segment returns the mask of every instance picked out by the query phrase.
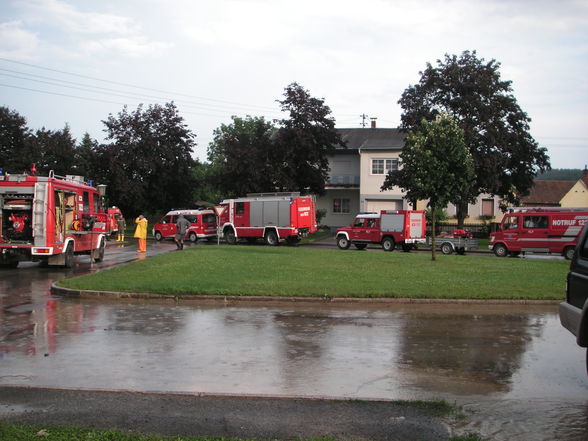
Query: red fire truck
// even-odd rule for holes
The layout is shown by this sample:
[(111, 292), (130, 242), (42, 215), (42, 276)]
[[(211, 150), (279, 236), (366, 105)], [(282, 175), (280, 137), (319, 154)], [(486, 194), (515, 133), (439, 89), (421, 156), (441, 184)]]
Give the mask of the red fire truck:
[(73, 266), (75, 254), (89, 254), (96, 263), (103, 259), (105, 249), (107, 216), (102, 207), (102, 198), (97, 189), (85, 183), (82, 177), (76, 176), (57, 177), (51, 172), (48, 177), (32, 176), (23, 174), (13, 175), (0, 175), (0, 266), (16, 267), (20, 261), (39, 261), (50, 265)]
[(171, 210), (153, 226), (152, 232), (155, 239), (159, 241), (165, 238), (174, 238), (177, 230), (176, 223), (179, 215), (181, 214), (190, 222), (190, 226), (186, 233), (186, 237), (192, 242), (196, 242), (199, 239), (213, 240), (216, 236), (216, 217), (213, 210), (206, 209), (202, 210), (188, 210)]
[(490, 235), (489, 248), (499, 257), (504, 257), (508, 255), (516, 256), (523, 252), (557, 253), (562, 255), (568, 260), (572, 258), (577, 242), (579, 234), (588, 220), (588, 208), (534, 207), (511, 208), (503, 218), (497, 232)]
[(357, 249), (365, 249), (370, 242), (380, 244), (385, 251), (393, 251), (397, 244), (402, 246), (403, 251), (408, 252), (419, 243), (426, 243), (426, 220), (424, 211), (400, 210), (383, 210), (379, 213), (361, 213), (357, 215), (352, 225), (337, 229), (336, 234), (336, 241), (339, 248), (345, 250), (353, 243)]
[(315, 199), (311, 196), (302, 196), (298, 193), (263, 193), (259, 194), (249, 194), (244, 198), (222, 200), (220, 205), (226, 207), (220, 216), (219, 222), (222, 233), (227, 243), (236, 244), (239, 238), (244, 238), (251, 242), (263, 237), (266, 244), (272, 246), (278, 245), (280, 240), (286, 240), (289, 244), (297, 243), (300, 238), (317, 231)]

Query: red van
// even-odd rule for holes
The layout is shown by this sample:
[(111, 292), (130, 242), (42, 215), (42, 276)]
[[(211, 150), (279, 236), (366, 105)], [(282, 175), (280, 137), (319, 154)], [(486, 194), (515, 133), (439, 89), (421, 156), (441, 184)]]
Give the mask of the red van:
[(569, 261), (573, 256), (579, 235), (588, 220), (588, 208), (536, 207), (512, 208), (504, 217), (497, 232), (490, 235), (489, 248), (500, 258), (508, 255), (515, 256), (523, 252), (555, 253), (563, 255)]
[(154, 225), (152, 232), (155, 239), (159, 241), (165, 238), (173, 238), (176, 233), (176, 223), (179, 215), (182, 214), (191, 224), (185, 236), (191, 241), (195, 242), (199, 239), (205, 238), (211, 240), (216, 237), (216, 217), (214, 211), (205, 209), (206, 210), (174, 210), (170, 211)]

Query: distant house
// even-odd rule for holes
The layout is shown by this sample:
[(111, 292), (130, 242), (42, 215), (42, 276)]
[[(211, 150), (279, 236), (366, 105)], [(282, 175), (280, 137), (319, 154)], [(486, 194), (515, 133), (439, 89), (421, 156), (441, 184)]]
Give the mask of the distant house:
[(535, 180), (529, 195), (522, 198), (522, 206), (535, 206), (539, 207), (543, 206), (560, 207), (588, 207), (588, 170), (584, 169), (583, 177), (576, 181), (537, 180)]
[[(404, 198), (406, 194), (398, 186), (382, 192), (380, 189), (389, 171), (398, 169), (400, 160), (399, 156), (404, 146), (405, 134), (396, 128), (376, 128), (373, 122), (371, 128), (336, 129), (348, 147), (337, 146), (335, 154), (329, 158), (330, 172), (325, 194), (317, 199), (317, 208), (326, 212), (322, 224), (334, 227), (349, 225), (358, 212), (403, 209), (412, 209), (411, 205)], [(500, 199), (489, 195), (481, 195), (475, 204), (469, 205), (467, 222), (480, 222), (480, 215), (489, 218), (501, 215), (499, 208)], [(451, 204), (446, 211), (451, 216), (455, 216), (455, 208)], [(419, 202), (418, 209), (424, 209), (425, 203)]]

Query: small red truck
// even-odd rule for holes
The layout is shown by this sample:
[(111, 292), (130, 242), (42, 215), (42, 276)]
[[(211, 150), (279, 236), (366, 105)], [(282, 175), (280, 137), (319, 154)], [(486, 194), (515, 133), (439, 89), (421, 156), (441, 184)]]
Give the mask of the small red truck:
[(393, 251), (398, 244), (405, 251), (409, 251), (419, 243), (426, 243), (426, 220), (424, 211), (402, 210), (383, 210), (379, 213), (361, 213), (357, 215), (352, 225), (337, 229), (336, 234), (336, 241), (339, 248), (345, 250), (353, 243), (357, 249), (365, 249), (369, 243), (380, 244), (385, 251)]
[(215, 211), (208, 209), (189, 209), (187, 210), (171, 210), (154, 225), (152, 232), (155, 239), (159, 241), (165, 238), (173, 238), (177, 232), (176, 223), (179, 215), (181, 214), (190, 222), (190, 226), (187, 231), (186, 236), (191, 242), (195, 242), (199, 239), (206, 239), (211, 240), (216, 237), (217, 231)]
[(35, 176), (23, 174), (0, 174), (0, 266), (9, 267), (17, 267), (20, 261), (38, 261), (51, 265), (73, 267), (75, 255), (87, 254), (96, 262), (103, 261), (107, 230), (107, 215), (102, 206), (102, 196), (96, 188), (87, 184), (82, 177), (69, 175), (65, 177), (59, 177), (50, 172), (48, 177)]
[(568, 260), (573, 257), (579, 234), (584, 226), (588, 221), (588, 208), (536, 207), (516, 207), (509, 210), (504, 216), (497, 232), (490, 235), (489, 248), (499, 257), (504, 257), (508, 255), (517, 256), (522, 252), (545, 253), (554, 253), (563, 255)]
[(281, 239), (290, 244), (298, 243), (300, 238), (317, 231), (315, 198), (311, 196), (302, 196), (298, 193), (262, 193), (260, 194), (249, 194), (245, 197), (236, 199), (229, 199), (221, 201), (220, 205), (226, 207), (220, 216), (220, 225), (223, 236), (228, 244), (236, 244), (239, 238), (243, 238), (251, 242), (263, 237), (266, 244), (272, 246), (278, 245)]

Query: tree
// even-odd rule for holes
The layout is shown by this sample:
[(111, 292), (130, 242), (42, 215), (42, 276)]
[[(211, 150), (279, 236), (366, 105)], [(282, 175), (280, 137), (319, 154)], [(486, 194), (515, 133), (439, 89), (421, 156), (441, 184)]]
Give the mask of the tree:
[(474, 159), (476, 178), (472, 186), (463, 193), (458, 203), (458, 223), (463, 224), (466, 204), (483, 192), (501, 196), (508, 202), (516, 204), (521, 196), (529, 192), (536, 174), (551, 168), (545, 148), (540, 148), (529, 132), (530, 118), (521, 110), (512, 92), (511, 81), (502, 80), (499, 70), (500, 64), (493, 59), (489, 62), (477, 58), (476, 52), (464, 51), (460, 57), (445, 55), (444, 61), (437, 60), (437, 68), (428, 63), (417, 85), (409, 86), (403, 93), (399, 102), (403, 110), (401, 128), (407, 131), (419, 127), (422, 120), (432, 121), (441, 112), (447, 112), (455, 118), (464, 132), (465, 142)]
[(276, 173), (275, 166), (272, 160), (273, 150), (272, 135), (276, 128), (262, 117), (254, 117), (248, 116), (244, 118), (232, 116), (232, 124), (224, 125), (214, 130), (214, 137), (208, 148), (208, 159), (211, 165), (210, 175), (215, 186), (227, 197), (235, 197), (246, 193), (257, 192), (266, 192), (275, 189), (274, 177)]
[(192, 157), (195, 136), (187, 127), (173, 102), (164, 105), (154, 104), (144, 110), (140, 104), (135, 112), (129, 112), (125, 106), (116, 118), (111, 113), (107, 120), (103, 121), (106, 127), (107, 139), (113, 141), (110, 145), (105, 146), (106, 151), (104, 155), (110, 168), (108, 194), (109, 200), (122, 208), (126, 212), (137, 214), (141, 212), (151, 213), (164, 210), (191, 205), (194, 181), (191, 171), (194, 161)]
[(7, 107), (0, 107), (0, 166), (5, 172), (14, 173), (20, 173), (30, 168), (32, 162), (28, 150), (27, 140), (30, 135), (30, 131), (26, 124), (26, 119), (16, 112), (11, 110)]
[(282, 111), (289, 113), (289, 119), (282, 119), (278, 130), (274, 138), (273, 164), (276, 172), (275, 183), (281, 189), (306, 193), (323, 194), (328, 176), (329, 168), (328, 156), (333, 154), (336, 145), (345, 145), (340, 136), (335, 129), (335, 120), (330, 117), (331, 111), (329, 107), (324, 104), (324, 99), (313, 98), (309, 92), (295, 82), (286, 87), (284, 94), (284, 100), (279, 101)]
[(56, 175), (63, 176), (74, 173), (75, 169), (76, 155), (76, 145), (75, 140), (72, 136), (68, 124), (62, 130), (54, 131), (43, 128), (36, 131), (34, 135), (28, 138), (31, 146), (30, 151), (33, 152), (36, 164), (37, 172), (42, 175), (46, 175), (52, 170)]
[(449, 114), (442, 113), (437, 115), (433, 122), (429, 122), (423, 119), (419, 129), (408, 134), (404, 148), (400, 156), (403, 168), (389, 173), (381, 189), (386, 190), (396, 186), (407, 192), (407, 198), (418, 200), (427, 200), (431, 211), (432, 225), (432, 260), (436, 260), (436, 242), (435, 238), (436, 218), (436, 211), (445, 208), (449, 202), (456, 202), (471, 187), (475, 178), (473, 158), (465, 144), (463, 131)]

